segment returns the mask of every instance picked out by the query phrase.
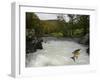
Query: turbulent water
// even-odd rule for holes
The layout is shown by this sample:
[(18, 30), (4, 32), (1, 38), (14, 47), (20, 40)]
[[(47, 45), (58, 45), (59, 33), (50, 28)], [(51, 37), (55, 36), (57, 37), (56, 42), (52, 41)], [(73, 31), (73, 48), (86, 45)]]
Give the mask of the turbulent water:
[[(42, 43), (43, 47), (43, 49), (41, 50), (37, 50), (36, 52), (27, 54), (26, 57), (26, 67), (34, 67), (49, 66), (55, 66), (70, 65), (85, 64), (89, 64), (89, 57), (87, 53), (86, 52), (87, 47), (80, 44), (76, 42), (68, 40), (50, 40)], [(74, 62), (73, 59), (70, 58), (73, 56), (72, 52), (77, 49), (81, 49), (80, 51), (80, 55), (78, 59)]]

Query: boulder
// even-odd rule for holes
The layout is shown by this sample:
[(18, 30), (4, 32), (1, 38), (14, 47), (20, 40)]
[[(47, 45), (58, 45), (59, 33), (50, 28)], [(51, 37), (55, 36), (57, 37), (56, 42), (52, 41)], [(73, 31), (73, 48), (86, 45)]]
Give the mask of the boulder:
[(79, 43), (87, 45), (89, 45), (89, 34), (86, 34), (85, 36), (80, 39)]
[(89, 56), (90, 53), (89, 48), (87, 48), (86, 51)]
[(43, 49), (42, 43), (44, 41), (40, 38), (36, 39), (38, 38), (28, 39), (27, 37), (26, 42), (26, 53), (32, 53), (37, 51), (37, 49)]

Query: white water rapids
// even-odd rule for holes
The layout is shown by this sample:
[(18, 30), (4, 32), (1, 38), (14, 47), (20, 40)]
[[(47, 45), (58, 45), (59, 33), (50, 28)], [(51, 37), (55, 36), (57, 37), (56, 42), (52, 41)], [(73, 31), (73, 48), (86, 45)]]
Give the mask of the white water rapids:
[[(51, 41), (47, 41), (46, 43), (44, 42), (42, 43), (43, 47), (43, 49), (41, 50), (37, 50), (36, 52), (27, 54), (26, 59), (26, 67), (34, 67), (49, 66), (58, 66), (69, 65), (84, 64), (89, 64), (89, 57), (87, 53), (86, 52), (87, 47), (77, 43), (73, 41), (69, 41), (65, 40), (66, 41), (55, 40), (57, 41), (53, 40), (49, 40)], [(69, 58), (73, 56), (72, 52), (77, 49), (81, 49), (80, 51), (80, 55), (78, 59), (74, 62), (73, 59)]]

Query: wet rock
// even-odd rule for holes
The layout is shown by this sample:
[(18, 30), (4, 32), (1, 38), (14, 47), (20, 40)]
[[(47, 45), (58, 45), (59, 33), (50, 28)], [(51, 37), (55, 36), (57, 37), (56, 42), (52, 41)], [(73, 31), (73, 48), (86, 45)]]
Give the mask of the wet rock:
[(89, 45), (89, 34), (86, 34), (85, 36), (80, 39), (79, 43), (87, 45)]
[(86, 45), (88, 48), (87, 47), (86, 51), (88, 55), (90, 54), (89, 49), (89, 34), (86, 34), (85, 36), (80, 39), (79, 43)]
[(26, 53), (30, 53), (38, 51), (36, 50), (38, 49), (43, 49), (42, 42), (44, 41), (40, 38), (37, 39), (29, 40), (26, 41)]
[(35, 48), (33, 43), (31, 41), (27, 41), (26, 44), (26, 53), (29, 53), (36, 52), (36, 48)]
[(35, 30), (33, 29), (26, 29), (26, 53), (32, 53), (37, 51), (37, 49), (43, 49), (42, 43), (43, 41), (44, 40), (40, 37), (35, 36)]
[(35, 48), (38, 49), (43, 49), (42, 42), (44, 41), (42, 39), (38, 39), (36, 43), (36, 44)]
[(89, 55), (90, 53), (89, 49), (90, 48), (86, 49), (87, 54)]

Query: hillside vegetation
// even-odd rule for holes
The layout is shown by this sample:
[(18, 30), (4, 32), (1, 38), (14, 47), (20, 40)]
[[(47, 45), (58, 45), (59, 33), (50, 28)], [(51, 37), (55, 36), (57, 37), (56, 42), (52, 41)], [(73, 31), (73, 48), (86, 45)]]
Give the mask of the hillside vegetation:
[[(35, 49), (43, 49), (42, 44), (42, 37), (55, 37), (59, 38), (57, 37), (62, 38), (60, 37), (69, 38), (76, 38), (80, 39), (80, 43), (87, 44), (89, 47), (89, 15), (79, 15), (69, 14), (65, 14), (68, 16), (69, 20), (70, 21), (66, 21), (65, 18), (65, 16), (63, 14), (57, 15), (57, 19), (53, 20), (40, 20), (38, 16), (35, 13), (31, 12), (26, 12), (26, 50), (27, 54), (29, 52), (33, 52), (37, 50)], [(88, 50), (89, 52), (89, 49)]]
[(80, 37), (85, 36), (88, 32), (89, 34), (89, 16), (87, 15), (73, 15), (73, 17), (70, 13), (69, 18), (70, 18), (69, 22), (66, 22), (63, 18), (63, 16), (61, 20), (59, 18), (56, 20), (40, 20), (36, 14), (34, 13), (26, 13), (26, 29), (34, 29), (36, 37), (37, 36), (50, 36), (65, 37)]

